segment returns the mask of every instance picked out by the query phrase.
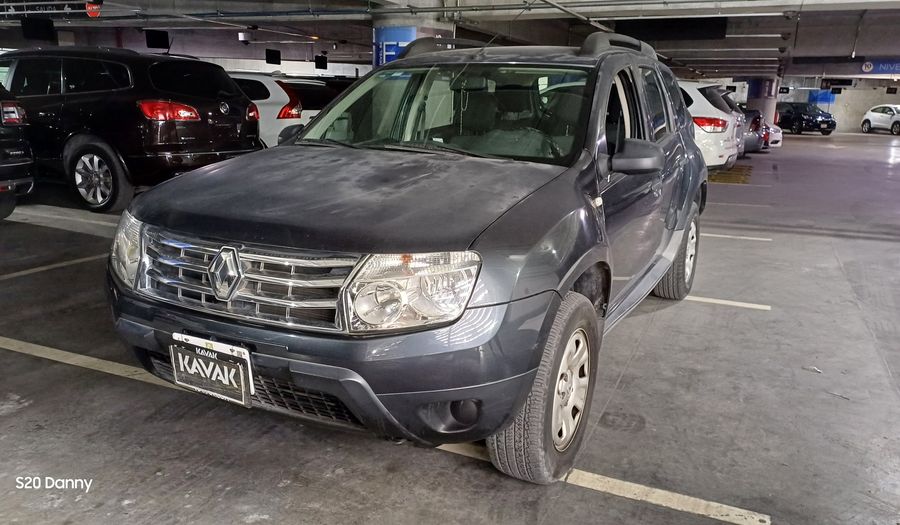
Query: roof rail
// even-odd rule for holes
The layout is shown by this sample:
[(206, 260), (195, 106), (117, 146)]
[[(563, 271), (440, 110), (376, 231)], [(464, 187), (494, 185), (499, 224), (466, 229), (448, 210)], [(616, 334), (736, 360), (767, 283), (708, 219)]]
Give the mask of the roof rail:
[(614, 33), (594, 32), (586, 38), (579, 52), (579, 55), (586, 56), (595, 56), (612, 47), (620, 47), (634, 50), (654, 59), (658, 58), (657, 57), (656, 51), (648, 44), (635, 38), (620, 34)]
[(466, 49), (487, 47), (488, 43), (474, 40), (449, 38), (424, 37), (415, 40), (409, 43), (399, 54), (398, 59), (408, 58), (422, 54), (453, 49)]

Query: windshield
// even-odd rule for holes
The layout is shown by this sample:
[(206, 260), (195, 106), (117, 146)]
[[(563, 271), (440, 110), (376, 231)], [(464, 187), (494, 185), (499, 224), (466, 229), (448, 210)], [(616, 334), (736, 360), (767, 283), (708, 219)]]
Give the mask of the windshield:
[(368, 148), (401, 149), (408, 151), (443, 152), (475, 156), (506, 158), (552, 164), (569, 165), (581, 147), (590, 109), (592, 89), (587, 88), (589, 69), (516, 66), (503, 64), (445, 64), (431, 66), (387, 69), (375, 73), (307, 127), (297, 143), (314, 141)]
[(800, 112), (814, 114), (823, 113), (825, 112), (821, 108), (814, 104), (798, 104), (796, 107)]

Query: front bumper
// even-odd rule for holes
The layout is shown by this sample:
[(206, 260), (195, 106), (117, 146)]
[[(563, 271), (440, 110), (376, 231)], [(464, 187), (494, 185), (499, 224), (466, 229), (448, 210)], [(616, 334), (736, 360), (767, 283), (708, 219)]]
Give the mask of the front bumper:
[[(426, 445), (471, 441), (485, 438), (503, 427), (519, 410), (532, 385), (550, 323), (561, 300), (551, 291), (506, 304), (468, 309), (460, 320), (449, 326), (410, 334), (373, 337), (309, 333), (235, 321), (155, 302), (124, 289), (118, 279), (108, 273), (108, 288), (116, 330), (149, 372), (172, 381), (169, 351), (173, 333), (183, 333), (247, 347), (250, 351), (256, 393), (250, 403), (254, 406), (344, 428), (366, 429), (384, 438), (404, 438)], [(477, 408), (476, 418), (456, 419), (450, 405), (462, 400)]]
[(125, 157), (124, 161), (131, 178), (132, 184), (142, 186), (154, 185), (180, 174), (208, 165), (262, 149), (262, 143), (256, 148), (215, 152), (167, 153), (160, 153)]
[(824, 120), (820, 121), (816, 120), (803, 120), (802, 125), (803, 131), (833, 131), (836, 127), (836, 121), (832, 120)]

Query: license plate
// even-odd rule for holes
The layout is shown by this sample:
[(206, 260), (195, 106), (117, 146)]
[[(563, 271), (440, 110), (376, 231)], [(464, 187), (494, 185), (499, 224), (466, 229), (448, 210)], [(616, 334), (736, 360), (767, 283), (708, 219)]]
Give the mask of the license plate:
[(243, 348), (182, 334), (174, 333), (173, 338), (177, 342), (169, 347), (174, 374), (175, 383), (195, 391), (248, 407), (250, 406), (250, 397), (254, 391), (249, 350)]
[(824, 123), (819, 126), (823, 129), (825, 129), (829, 126), (828, 125)]

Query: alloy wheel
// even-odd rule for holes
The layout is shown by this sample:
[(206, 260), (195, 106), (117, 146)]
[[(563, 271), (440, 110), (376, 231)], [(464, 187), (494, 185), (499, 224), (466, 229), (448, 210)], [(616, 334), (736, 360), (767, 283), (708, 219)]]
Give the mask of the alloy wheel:
[(869, 122), (868, 121), (864, 121), (862, 125), (862, 132), (865, 133), (869, 133), (871, 129), (871, 126)]
[(92, 206), (101, 206), (109, 201), (112, 195), (113, 185), (113, 179), (111, 171), (104, 159), (93, 153), (86, 153), (79, 158), (76, 164), (74, 177), (76, 188), (83, 199)]
[(556, 449), (562, 453), (571, 443), (585, 414), (584, 409), (587, 402), (590, 380), (590, 364), (589, 360), (590, 352), (588, 340), (585, 331), (579, 328), (570, 337), (567, 343), (563, 354), (555, 387), (552, 414), (552, 424), (553, 442)]
[(691, 279), (696, 261), (697, 247), (697, 242), (698, 238), (697, 233), (697, 224), (695, 220), (691, 222), (685, 251), (684, 274), (685, 283), (689, 283)]
[(892, 125), (891, 129), (891, 133), (894, 135), (900, 135), (900, 122), (896, 122)]

